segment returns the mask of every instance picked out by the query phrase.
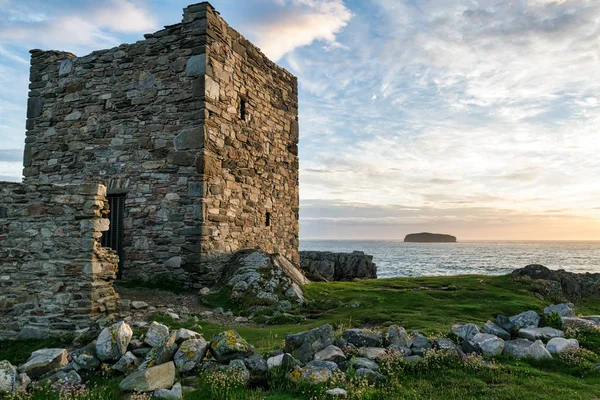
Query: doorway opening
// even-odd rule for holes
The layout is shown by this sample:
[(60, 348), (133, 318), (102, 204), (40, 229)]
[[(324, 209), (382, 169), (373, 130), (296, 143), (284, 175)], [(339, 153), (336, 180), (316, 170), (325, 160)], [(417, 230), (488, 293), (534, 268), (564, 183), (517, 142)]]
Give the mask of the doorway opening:
[(114, 250), (119, 257), (119, 262), (117, 276), (118, 280), (122, 277), (123, 271), (124, 254), (123, 245), (124, 232), (123, 225), (124, 216), (125, 194), (110, 194), (106, 197), (109, 203), (109, 213), (108, 217), (110, 221), (110, 226), (108, 231), (104, 232), (101, 241), (103, 247), (108, 247)]

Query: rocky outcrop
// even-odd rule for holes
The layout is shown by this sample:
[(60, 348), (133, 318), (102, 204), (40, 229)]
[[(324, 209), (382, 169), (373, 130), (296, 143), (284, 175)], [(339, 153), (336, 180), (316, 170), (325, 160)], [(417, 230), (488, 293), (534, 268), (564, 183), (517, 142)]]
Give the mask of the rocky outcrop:
[(420, 243), (453, 243), (457, 242), (457, 238), (455, 236), (444, 234), (439, 234), (429, 233), (423, 232), (425, 233), (421, 233), (409, 234), (405, 236), (404, 242)]
[(355, 251), (351, 253), (339, 253), (315, 251), (300, 251), (300, 265), (305, 274), (311, 279), (317, 281), (350, 281), (356, 279), (377, 279), (377, 267), (373, 260), (373, 256), (367, 255), (361, 251)]
[(563, 297), (573, 301), (589, 296), (600, 295), (600, 273), (593, 274), (589, 273), (583, 274), (578, 274), (562, 270), (551, 270), (543, 265), (533, 264), (512, 272), (512, 276), (523, 277), (527, 277), (536, 280), (543, 281), (550, 292), (547, 294), (557, 297)]
[(310, 282), (302, 272), (281, 255), (270, 255), (258, 250), (243, 250), (236, 253), (224, 271), (221, 281), (230, 292), (230, 296), (232, 300), (242, 301), (251, 300), (253, 304), (274, 305), (284, 301), (302, 304), (304, 300), (301, 286)]

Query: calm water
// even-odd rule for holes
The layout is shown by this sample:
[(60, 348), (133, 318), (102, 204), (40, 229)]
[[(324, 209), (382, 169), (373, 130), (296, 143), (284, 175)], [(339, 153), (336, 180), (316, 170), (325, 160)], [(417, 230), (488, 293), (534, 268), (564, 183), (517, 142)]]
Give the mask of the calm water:
[(473, 274), (499, 275), (509, 273), (528, 264), (541, 264), (553, 269), (563, 269), (574, 272), (600, 272), (600, 242), (472, 242), (450, 243), (408, 243), (393, 241), (330, 241), (304, 240), (300, 242), (300, 250), (347, 252), (359, 250), (374, 256), (374, 262), (378, 265), (378, 277), (421, 276)]

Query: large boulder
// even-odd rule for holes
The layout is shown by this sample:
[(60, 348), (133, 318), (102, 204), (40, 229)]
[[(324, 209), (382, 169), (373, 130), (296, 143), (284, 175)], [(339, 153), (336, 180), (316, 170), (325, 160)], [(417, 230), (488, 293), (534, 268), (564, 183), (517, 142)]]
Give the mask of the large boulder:
[(499, 326), (491, 321), (487, 321), (483, 328), (483, 332), (486, 333), (494, 335), (504, 340), (510, 340), (511, 336), (509, 332)]
[(567, 350), (575, 350), (579, 349), (579, 342), (575, 339), (567, 339), (558, 337), (552, 339), (547, 343), (546, 348), (550, 354), (559, 354)]
[(331, 325), (328, 324), (306, 331), (295, 334), (286, 335), (285, 340), (285, 352), (289, 353), (299, 360), (305, 363), (311, 361), (314, 357), (316, 353), (333, 344), (335, 338), (334, 331)]
[(311, 384), (321, 384), (326, 382), (332, 377), (332, 373), (329, 369), (321, 367), (308, 367), (308, 368), (301, 370), (301, 376), (303, 380)]
[(17, 370), (9, 361), (3, 360), (5, 361), (0, 361), (0, 394), (7, 394), (15, 392), (17, 387), (17, 377), (18, 375)]
[(68, 354), (65, 349), (55, 348), (50, 349), (45, 349), (34, 351), (25, 364), (21, 365), (18, 369), (18, 372), (25, 373), (32, 378), (37, 378), (62, 366), (68, 365)]
[(230, 262), (223, 271), (221, 280), (231, 293), (231, 298), (238, 301), (252, 299), (252, 304), (275, 305), (284, 300), (288, 300), (298, 304), (303, 303), (304, 299), (300, 286), (309, 282), (300, 270), (281, 255), (269, 255), (259, 250), (242, 250), (235, 254)]
[(197, 339), (190, 339), (183, 342), (177, 351), (174, 357), (174, 361), (177, 368), (180, 372), (186, 372), (190, 371), (198, 365), (205, 357), (209, 347), (209, 343), (202, 338)]
[(525, 328), (537, 328), (539, 325), (541, 319), (537, 312), (531, 310), (519, 314), (510, 318), (510, 322), (514, 325), (514, 330), (518, 331)]
[(542, 341), (539, 340), (535, 342), (530, 341), (526, 339), (516, 339), (505, 342), (504, 354), (510, 355), (516, 358), (522, 359), (525, 358), (531, 358), (537, 360), (548, 359), (552, 358), (551, 354), (546, 349)]
[(553, 313), (557, 313), (560, 317), (575, 317), (574, 304), (570, 303), (564, 303), (560, 304), (552, 305), (544, 308), (544, 315), (549, 316), (553, 314)]
[(373, 279), (377, 278), (377, 267), (373, 261), (373, 256), (367, 255), (361, 251), (355, 251), (351, 253), (338, 253), (314, 251), (300, 251), (300, 262), (302, 270), (313, 280), (322, 281), (350, 281), (356, 279)]
[(121, 321), (103, 329), (98, 337), (96, 344), (96, 352), (99, 359), (103, 361), (118, 360), (127, 352), (127, 348), (133, 335), (133, 332), (130, 326), (123, 321)]
[(157, 389), (169, 389), (173, 386), (175, 378), (175, 367), (173, 362), (170, 362), (143, 370), (139, 370), (134, 372), (121, 381), (120, 386), (120, 390), (127, 392), (151, 392)]
[(385, 347), (386, 341), (386, 337), (385, 333), (364, 329), (348, 329), (343, 332), (342, 337), (345, 340), (349, 343), (357, 347)]
[(565, 336), (564, 332), (554, 328), (550, 327), (544, 327), (540, 328), (529, 328), (519, 329), (518, 336), (522, 338), (528, 339), (532, 341), (540, 340), (547, 341), (553, 338), (561, 337)]
[(423, 356), (428, 350), (432, 348), (431, 342), (428, 338), (416, 331), (411, 333), (411, 350), (414, 355)]
[(389, 346), (394, 346), (394, 348), (410, 348), (412, 344), (412, 341), (410, 337), (407, 333), (405, 329), (397, 325), (393, 325), (388, 328), (388, 338)]
[(234, 359), (248, 357), (254, 352), (254, 348), (234, 330), (227, 330), (229, 331), (222, 332), (215, 336), (210, 343), (209, 349), (214, 358), (219, 362), (227, 362)]
[(476, 324), (469, 323), (464, 325), (456, 325), (452, 327), (450, 334), (455, 337), (464, 341), (465, 340), (467, 341), (472, 339), (476, 335), (481, 332), (479, 328)]
[(561, 319), (563, 327), (566, 329), (568, 328), (575, 329), (594, 329), (597, 325), (594, 321), (576, 317), (562, 317)]
[(480, 353), (485, 357), (495, 357), (499, 356), (503, 353), (504, 349), (504, 340), (492, 334), (484, 333), (477, 333), (471, 340), (478, 352)]
[(314, 355), (314, 359), (318, 361), (330, 361), (336, 363), (342, 362), (346, 360), (344, 352), (338, 347), (334, 345), (330, 345), (325, 348)]
[(146, 355), (142, 363), (139, 368), (144, 369), (158, 365), (166, 363), (172, 360), (177, 350), (176, 333), (172, 333), (167, 339), (152, 348)]

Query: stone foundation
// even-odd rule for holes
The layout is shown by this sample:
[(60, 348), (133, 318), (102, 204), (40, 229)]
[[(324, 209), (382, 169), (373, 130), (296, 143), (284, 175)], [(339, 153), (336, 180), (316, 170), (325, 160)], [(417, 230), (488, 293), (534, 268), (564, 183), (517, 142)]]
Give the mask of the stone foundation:
[(105, 317), (115, 309), (118, 297), (112, 286), (118, 264), (118, 258), (112, 250), (102, 247), (100, 243), (102, 232), (108, 230), (108, 221), (104, 217), (106, 210), (106, 187), (94, 184), (66, 185), (32, 185), (0, 183), (0, 337), (14, 336), (20, 331), (22, 337), (39, 338), (93, 326), (98, 319)]

